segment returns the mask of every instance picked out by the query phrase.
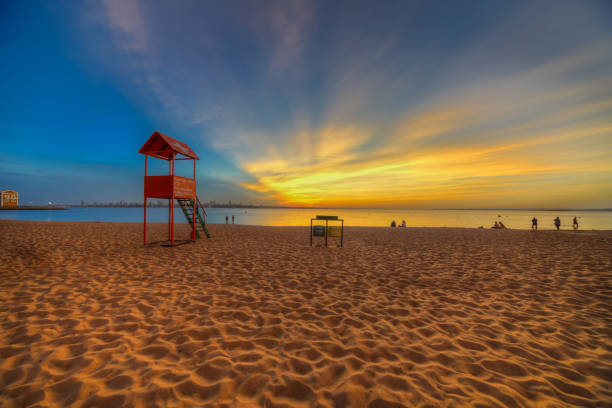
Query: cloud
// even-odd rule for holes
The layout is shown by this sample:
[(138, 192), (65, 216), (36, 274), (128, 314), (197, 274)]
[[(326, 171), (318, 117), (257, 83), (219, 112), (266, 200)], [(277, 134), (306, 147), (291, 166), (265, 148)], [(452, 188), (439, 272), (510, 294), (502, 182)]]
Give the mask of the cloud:
[(150, 50), (151, 46), (150, 42), (149, 29), (142, 11), (139, 0), (104, 0), (107, 22), (114, 33), (117, 43), (125, 50), (137, 52), (146, 52)]
[[(157, 108), (149, 104), (148, 108), (167, 114), (170, 120), (182, 125), (204, 125), (245, 114), (254, 98), (270, 101), (269, 92), (277, 78), (285, 75), (290, 82), (303, 65), (304, 51), (308, 46), (309, 28), (314, 12), (314, 4), (298, 0), (286, 1), (269, 1), (226, 8), (200, 2), (185, 1), (178, 7), (163, 3), (154, 5), (138, 0), (105, 0), (100, 13), (104, 16), (102, 23), (111, 33), (114, 44), (123, 54), (118, 61), (141, 95), (156, 102)], [(261, 76), (245, 86), (244, 81), (251, 73), (245, 75), (245, 68)], [(259, 90), (256, 84), (266, 81)]]
[[(490, 5), (474, 14), (470, 6), (445, 9), (351, 3), (334, 5), (301, 1), (240, 3), (240, 7), (214, 7), (196, 2), (173, 7), (143, 3), (107, 1), (105, 14), (117, 48), (128, 55), (130, 76), (140, 89), (135, 100), (152, 99), (157, 105), (155, 116), (200, 135), (202, 141), (230, 160), (247, 175), (235, 181), (239, 186), (286, 204), (351, 205), (440, 205), (486, 198), (492, 203), (509, 198), (512, 182), (540, 206), (559, 198), (553, 190), (566, 187), (564, 180), (590, 197), (600, 196), (612, 204), (612, 197), (603, 186), (612, 162), (610, 140), (612, 109), (612, 35), (596, 5), (570, 3), (554, 8), (550, 3), (524, 6)], [(468, 21), (448, 28), (444, 17)], [(581, 185), (587, 176), (592, 180), (589, 188)]]
[[(341, 126), (334, 118), (313, 132), (296, 131), (283, 136), (283, 140), (293, 142), (286, 145), (262, 146), (261, 138), (257, 140), (258, 148), (236, 158), (247, 172), (257, 178), (258, 183), (245, 183), (244, 187), (271, 194), (280, 201), (291, 204), (342, 205), (367, 205), (374, 200), (392, 205), (406, 205), (453, 200), (464, 200), (493, 195), (501, 196), (500, 187), (491, 181), (497, 178), (505, 178), (508, 186), (514, 182), (519, 187), (530, 180), (538, 180), (545, 176), (570, 176), (577, 173), (590, 174), (595, 179), (603, 177), (611, 170), (612, 100), (612, 74), (585, 78), (575, 73), (609, 61), (600, 46), (593, 52), (565, 57), (525, 71), (442, 92), (417, 107), (402, 114), (392, 123), (383, 126), (385, 136), (380, 136), (380, 126), (358, 118)], [(544, 186), (539, 191), (541, 197), (548, 189)], [(302, 153), (306, 150), (313, 152), (306, 157)], [(302, 148), (305, 140), (311, 149)]]
[(271, 67), (272, 71), (278, 71), (286, 69), (295, 62), (300, 59), (304, 47), (307, 40), (308, 26), (312, 19), (313, 15), (313, 7), (314, 3), (300, 0), (290, 0), (276, 3), (273, 3), (266, 13), (268, 23), (273, 30), (272, 40), (275, 44), (276, 51), (272, 54)]
[[(199, 105), (189, 98), (185, 97), (189, 88), (185, 86), (182, 79), (178, 80), (172, 75), (168, 75), (166, 66), (168, 62), (165, 57), (166, 51), (161, 46), (161, 38), (165, 29), (159, 15), (145, 2), (138, 0), (105, 0), (101, 5), (102, 23), (112, 35), (112, 41), (120, 52), (118, 60), (127, 77), (131, 78), (131, 86), (136, 86), (147, 101), (154, 101), (157, 105), (154, 109), (168, 114), (175, 121), (191, 125), (202, 123), (219, 112), (219, 106), (212, 103), (206, 115), (197, 114), (192, 107)], [(151, 102), (145, 102), (148, 108), (152, 108)]]

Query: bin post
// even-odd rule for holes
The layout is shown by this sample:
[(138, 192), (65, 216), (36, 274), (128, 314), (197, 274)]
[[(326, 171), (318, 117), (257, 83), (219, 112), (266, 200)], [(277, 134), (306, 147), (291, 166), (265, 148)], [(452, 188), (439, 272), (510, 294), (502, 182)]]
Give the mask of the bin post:
[(312, 246), (313, 238), (313, 220), (311, 217), (310, 230), (310, 246)]
[(325, 247), (329, 246), (328, 245), (328, 220), (326, 220), (325, 233)]

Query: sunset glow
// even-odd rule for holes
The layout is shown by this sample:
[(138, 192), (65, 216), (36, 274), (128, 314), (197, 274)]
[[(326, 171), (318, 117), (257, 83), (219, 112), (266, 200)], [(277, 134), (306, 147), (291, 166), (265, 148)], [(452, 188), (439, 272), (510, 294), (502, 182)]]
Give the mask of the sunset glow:
[(135, 151), (155, 129), (189, 143), (200, 156), (198, 194), (206, 200), (298, 206), (426, 208), (612, 208), (612, 40), (611, 11), (606, 2), (475, 2), (439, 4), (332, 2), (182, 2), (178, 8), (166, 3), (109, 0), (98, 3), (12, 3), (2, 12), (2, 58), (13, 63), (2, 68), (8, 85), (2, 88), (3, 160), (0, 164), (0, 184), (22, 191), (21, 197), (30, 202), (139, 200), (141, 195), (141, 161)]

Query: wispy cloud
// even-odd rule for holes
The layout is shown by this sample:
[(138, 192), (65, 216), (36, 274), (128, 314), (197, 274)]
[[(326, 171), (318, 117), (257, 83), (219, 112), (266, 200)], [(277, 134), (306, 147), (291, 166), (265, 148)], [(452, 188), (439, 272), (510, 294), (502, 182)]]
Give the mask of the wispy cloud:
[(612, 203), (611, 189), (605, 188), (612, 160), (612, 34), (597, 4), (564, 3), (564, 7), (553, 7), (553, 3), (517, 6), (490, 5), (471, 16), (469, 23), (448, 27), (445, 19), (466, 11), (463, 5), (452, 12), (402, 4), (332, 4), (300, 1), (233, 3), (226, 8), (187, 2), (180, 7), (154, 6), (140, 1), (106, 1), (105, 22), (119, 50), (128, 56), (127, 68), (133, 83), (139, 83), (137, 99), (153, 99), (158, 110), (153, 113), (178, 126), (199, 134), (203, 144), (211, 146), (245, 173), (234, 181), (244, 188), (286, 204), (444, 206), (456, 203), (474, 206), (475, 200), (489, 206), (507, 200), (541, 206), (560, 205), (558, 189), (577, 190), (597, 203)]
[(149, 29), (144, 17), (140, 2), (137, 0), (104, 0), (106, 21), (114, 33), (117, 44), (128, 51), (141, 52), (145, 52), (150, 51), (151, 44), (150, 42)]
[[(265, 147), (236, 158), (246, 170), (260, 181), (243, 185), (267, 193), (286, 203), (336, 205), (370, 205), (374, 200), (392, 205), (404, 205), (471, 200), (488, 195), (500, 197), (500, 187), (491, 182), (496, 178), (506, 178), (505, 184), (516, 182), (517, 187), (529, 181), (553, 176), (566, 177), (582, 173), (599, 179), (612, 169), (612, 119), (612, 75), (606, 74), (593, 78), (571, 78), (574, 71), (588, 69), (607, 62), (599, 47), (598, 52), (577, 58), (573, 55), (518, 74), (502, 77), (441, 93), (424, 105), (400, 115), (396, 121), (381, 128), (355, 117), (354, 124), (342, 126), (336, 124), (333, 117), (322, 127), (306, 136), (300, 131), (287, 134), (282, 139), (294, 141), (286, 146)], [(546, 195), (548, 188), (545, 184), (539, 191), (538, 200)], [(574, 188), (556, 182), (553, 188)], [(306, 150), (313, 152), (305, 159), (301, 153)], [(304, 139), (310, 143), (310, 149), (303, 149)]]
[(275, 51), (272, 54), (271, 65), (272, 71), (277, 71), (286, 69), (300, 58), (308, 38), (308, 24), (311, 23), (315, 3), (301, 0), (290, 0), (279, 2), (271, 6), (266, 13), (268, 25), (273, 28), (271, 40), (274, 44)]

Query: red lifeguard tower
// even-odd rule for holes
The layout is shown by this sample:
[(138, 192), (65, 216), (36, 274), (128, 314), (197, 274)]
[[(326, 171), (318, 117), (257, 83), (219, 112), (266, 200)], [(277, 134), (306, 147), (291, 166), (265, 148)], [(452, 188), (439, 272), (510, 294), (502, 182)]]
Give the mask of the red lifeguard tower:
[[(161, 198), (169, 200), (169, 223), (168, 240), (173, 247), (174, 243), (174, 204), (176, 199), (192, 228), (191, 240), (194, 240), (200, 236), (197, 226), (198, 223), (205, 235), (210, 238), (205, 222), (206, 212), (196, 194), (196, 162), (199, 158), (188, 145), (156, 131), (138, 152), (145, 155), (144, 180), (144, 243), (147, 243), (147, 198)], [(148, 156), (168, 161), (169, 174), (162, 176), (148, 176), (147, 171), (147, 160)], [(175, 160), (193, 160), (193, 178), (180, 177), (175, 175)]]

